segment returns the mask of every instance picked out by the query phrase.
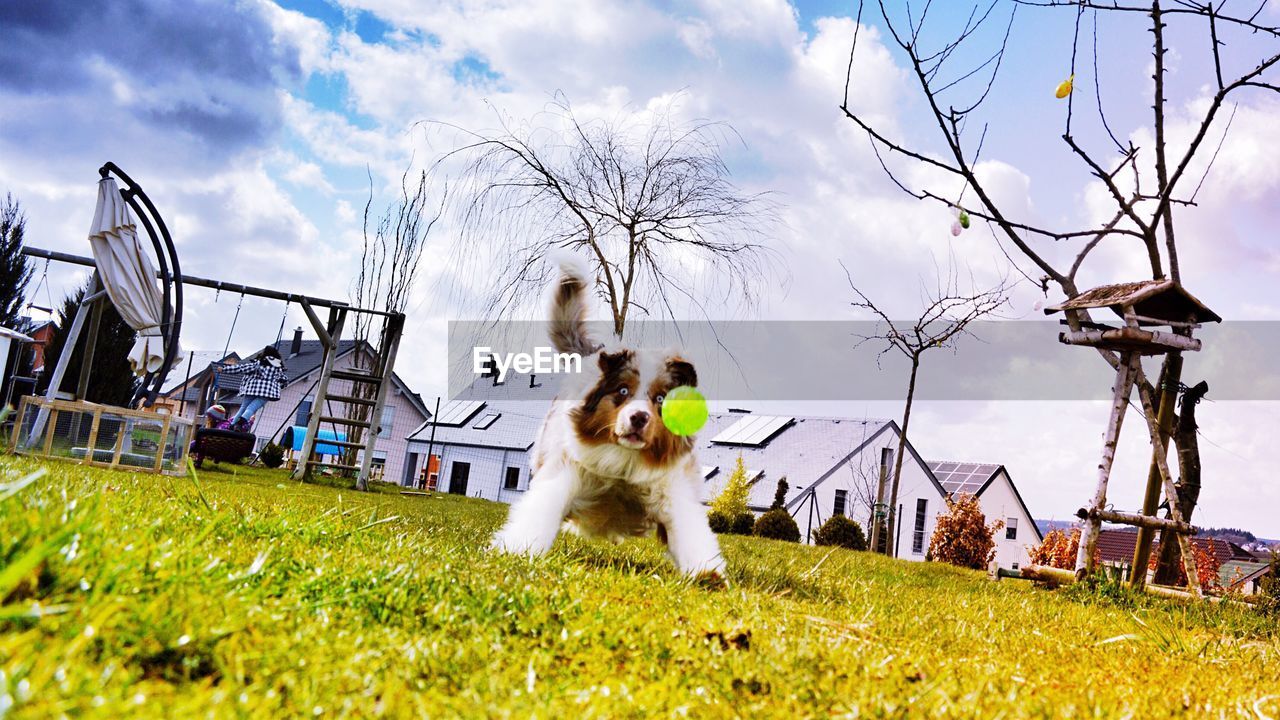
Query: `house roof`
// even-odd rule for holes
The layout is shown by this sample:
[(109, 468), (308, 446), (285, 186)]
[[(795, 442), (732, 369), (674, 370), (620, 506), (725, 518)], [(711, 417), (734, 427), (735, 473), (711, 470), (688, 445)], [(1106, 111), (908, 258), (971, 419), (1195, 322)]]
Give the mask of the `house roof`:
[(414, 442), (480, 447), (526, 451), (532, 447), (548, 405), (543, 402), (500, 400), (474, 401), (475, 407), (460, 414), (453, 411), (467, 401), (454, 401), (441, 405), (439, 417), (444, 420), (457, 419), (457, 424), (438, 424), (430, 418), (407, 436), (409, 441)]
[[(697, 452), (701, 465), (720, 468), (712, 477), (727, 476), (735, 466), (737, 458), (741, 456), (752, 480), (747, 504), (755, 510), (765, 510), (772, 504), (778, 480), (785, 476), (788, 482), (787, 507), (797, 506), (806, 492), (835, 474), (847, 461), (884, 431), (895, 426), (890, 420), (819, 417), (797, 417), (757, 446), (716, 443), (715, 438), (751, 414), (731, 412), (711, 414), (707, 424), (698, 434)], [(714, 493), (717, 483), (704, 483), (704, 498)]]
[[(1137, 530), (1104, 529), (1100, 532), (1097, 544), (1099, 561), (1110, 562), (1131, 563), (1137, 538)], [(1191, 541), (1196, 548), (1202, 551), (1211, 552), (1221, 565), (1233, 560), (1251, 560), (1252, 556), (1237, 544), (1219, 539), (1199, 537), (1192, 537)], [(1159, 542), (1155, 540), (1152, 544), (1151, 554), (1154, 558), (1159, 552)]]
[(1231, 581), (1231, 588), (1244, 586), (1246, 584), (1260, 579), (1272, 573), (1274, 566), (1269, 562), (1255, 568), (1238, 578)]
[(1003, 466), (998, 464), (968, 463), (960, 461), (928, 461), (928, 465), (937, 480), (949, 494), (971, 494), (977, 496), (987, 487)]
[[(1197, 322), (1221, 322), (1220, 317), (1174, 281), (1165, 279), (1104, 285), (1084, 292), (1055, 306), (1046, 308), (1046, 314), (1061, 311), (1076, 309), (1109, 308), (1122, 315), (1124, 306), (1131, 305), (1137, 314), (1150, 318), (1178, 321), (1193, 320)], [(1148, 322), (1143, 322), (1139, 324), (1155, 324)]]

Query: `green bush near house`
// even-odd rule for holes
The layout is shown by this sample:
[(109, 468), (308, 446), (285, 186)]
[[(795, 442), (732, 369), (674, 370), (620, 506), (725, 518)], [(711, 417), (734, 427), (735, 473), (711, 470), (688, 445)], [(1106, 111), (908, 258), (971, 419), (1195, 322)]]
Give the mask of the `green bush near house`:
[(715, 534), (722, 534), (730, 532), (732, 528), (732, 521), (730, 517), (721, 512), (712, 509), (707, 515), (709, 527)]
[(799, 543), (800, 535), (798, 526), (794, 519), (784, 509), (775, 509), (763, 513), (754, 523), (754, 535), (758, 537)]
[(749, 535), (753, 534), (756, 517), (753, 513), (748, 511), (737, 514), (733, 519), (729, 533), (739, 535)]
[(856, 522), (842, 515), (834, 515), (822, 524), (813, 534), (813, 540), (816, 545), (842, 547), (853, 550), (863, 551), (867, 549), (867, 541), (860, 525)]

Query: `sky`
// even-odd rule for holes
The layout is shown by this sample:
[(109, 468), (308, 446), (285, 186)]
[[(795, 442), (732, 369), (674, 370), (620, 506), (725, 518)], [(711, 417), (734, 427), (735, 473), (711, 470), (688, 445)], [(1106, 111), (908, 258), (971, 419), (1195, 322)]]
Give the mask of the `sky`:
[[(912, 316), (937, 267), (955, 261), (980, 285), (1031, 272), (1025, 261), (1012, 266), (990, 232), (976, 227), (953, 239), (949, 211), (908, 198), (886, 178), (861, 131), (839, 113), (857, 6), (838, 2), (542, 0), (432, 3), (412, 0), (54, 1), (0, 5), (0, 192), (12, 192), (27, 212), (29, 244), (87, 255), (98, 166), (111, 159), (142, 184), (166, 218), (186, 271), (203, 276), (344, 300), (359, 260), (362, 212), (371, 195), (375, 215), (389, 204), (406, 169), (421, 167), (456, 141), (440, 124), (484, 130), (534, 117), (560, 95), (586, 117), (615, 117), (670, 105), (681, 118), (729, 122), (742, 140), (725, 146), (725, 160), (744, 191), (774, 193), (782, 221), (772, 233), (780, 279), (766, 281), (757, 306), (724, 309), (736, 319), (857, 319), (840, 260), (860, 287), (898, 317)], [(1280, 98), (1257, 92), (1241, 94), (1215, 164), (1188, 170), (1205, 177), (1194, 206), (1176, 210), (1186, 286), (1228, 320), (1280, 321), (1280, 248), (1275, 239), (1280, 203), (1280, 150), (1274, 141)], [(1106, 214), (1107, 196), (1061, 140), (1066, 109), (1052, 91), (1069, 73), (1075, 13), (1021, 8), (1013, 20), (1009, 49), (991, 96), (971, 123), (988, 125), (979, 172), (1000, 202), (1028, 221), (1061, 227), (1083, 226)], [(926, 458), (1005, 463), (1036, 517), (1066, 519), (1091, 495), (1108, 409), (1105, 402), (921, 402), (912, 421), (912, 441)], [(1200, 409), (1204, 483), (1198, 521), (1280, 539), (1280, 487), (1270, 469), (1280, 402), (1214, 401), (1212, 393)], [(433, 232), (424, 255), (397, 370), (425, 397), (445, 392), (445, 320), (475, 319), (475, 311), (452, 256), (453, 229), (446, 220)], [(890, 134), (934, 154), (942, 149), (901, 54), (884, 43), (886, 27), (866, 12), (849, 95), (851, 106)], [(1103, 19), (1098, 29), (1098, 85), (1112, 130), (1125, 141), (1151, 146), (1149, 48), (1138, 18)], [(1184, 146), (1206, 101), (1211, 75), (1202, 31), (1171, 21), (1169, 135), (1175, 148)], [(183, 346), (215, 350), (226, 344), (239, 298), (192, 287), (189, 291)], [(229, 342), (249, 353), (305, 322), (298, 308), (247, 297)], [(1110, 497), (1118, 509), (1138, 506), (1150, 455), (1140, 421), (1129, 421), (1119, 451)], [(1142, 253), (1117, 241), (1100, 248), (1081, 274), (1081, 286), (1145, 277)], [(1095, 111), (1092, 60), (1077, 65), (1074, 133), (1101, 157), (1112, 157)], [(797, 403), (795, 413), (894, 417), (900, 402)], [(922, 41), (934, 43), (963, 27), (970, 3), (947, 1), (932, 10)], [(86, 277), (83, 271), (52, 265), (31, 302), (51, 307)], [(1022, 282), (1014, 292), (1007, 318), (1038, 318), (1040, 305), (1063, 299)], [(999, 42), (1012, 6), (1001, 1), (991, 26), (958, 59), (973, 61)], [(1245, 70), (1268, 46), (1258, 38), (1230, 38), (1227, 57)], [(909, 183), (934, 183), (926, 172), (889, 160)], [(1259, 17), (1280, 24), (1280, 3), (1271, 1)], [(1091, 16), (1084, 16), (1081, 42), (1092, 43)], [(1188, 358), (1186, 378), (1195, 378), (1197, 358)], [(906, 383), (886, 371), (885, 383)]]

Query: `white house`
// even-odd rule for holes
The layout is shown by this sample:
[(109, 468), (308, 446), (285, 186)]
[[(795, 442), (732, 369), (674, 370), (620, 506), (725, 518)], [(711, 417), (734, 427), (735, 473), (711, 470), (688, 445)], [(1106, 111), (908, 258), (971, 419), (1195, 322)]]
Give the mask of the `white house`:
[[(784, 506), (795, 519), (805, 539), (833, 514), (845, 514), (869, 529), (878, 479), (891, 475), (896, 452), (905, 451), (898, 497), (897, 557), (924, 561), (938, 516), (951, 493), (966, 492), (976, 494), (989, 521), (1001, 517), (1009, 526), (997, 535), (997, 559), (1003, 567), (1016, 567), (1026, 560), (1026, 548), (1041, 541), (1040, 533), (1004, 466), (924, 461), (910, 442), (902, 442), (898, 425), (890, 419), (785, 416), (733, 411), (713, 414), (697, 437), (697, 451), (704, 474), (703, 500), (707, 502), (717, 494), (741, 457), (751, 483), (748, 507), (760, 513), (772, 504), (779, 478), (789, 482)], [(441, 491), (510, 503), (528, 488), (530, 452), (554, 392), (553, 383), (534, 376), (509, 374), (504, 384), (484, 376), (408, 436), (408, 467), (424, 468), (432, 457), (428, 486)]]
[(1015, 569), (1027, 562), (1029, 549), (1042, 543), (1044, 538), (1004, 465), (942, 461), (930, 461), (929, 466), (941, 485), (952, 495), (971, 494), (976, 496), (989, 524), (1000, 519), (1005, 525), (996, 535), (996, 560), (1001, 567)]

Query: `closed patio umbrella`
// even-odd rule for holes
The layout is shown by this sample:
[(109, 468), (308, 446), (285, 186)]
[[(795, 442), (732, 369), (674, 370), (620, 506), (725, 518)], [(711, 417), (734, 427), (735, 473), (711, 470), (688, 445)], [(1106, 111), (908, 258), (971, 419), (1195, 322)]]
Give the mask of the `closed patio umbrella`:
[(99, 181), (97, 205), (89, 236), (99, 275), (112, 302), (124, 321), (137, 332), (139, 337), (128, 356), (134, 373), (140, 376), (159, 370), (164, 360), (165, 352), (160, 324), (163, 316), (163, 294), (156, 282), (156, 269), (139, 242), (133, 215), (121, 195), (115, 178), (107, 176)]

